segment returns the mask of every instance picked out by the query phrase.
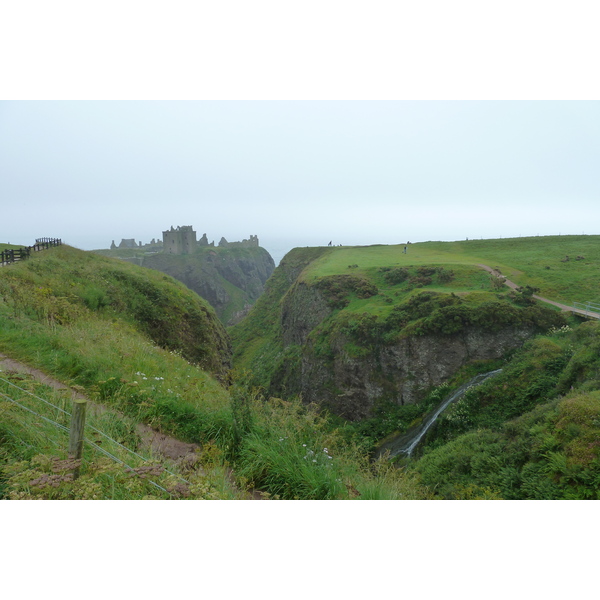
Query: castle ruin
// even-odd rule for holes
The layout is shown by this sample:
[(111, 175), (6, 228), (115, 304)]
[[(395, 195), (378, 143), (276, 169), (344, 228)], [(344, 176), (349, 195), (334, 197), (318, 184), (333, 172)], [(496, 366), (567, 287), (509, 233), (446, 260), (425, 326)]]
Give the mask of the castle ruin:
[[(206, 232), (198, 241), (192, 226), (177, 226), (175, 229), (172, 225), (169, 230), (163, 231), (163, 237), (162, 241), (153, 239), (150, 243), (143, 244), (142, 242), (136, 243), (135, 239), (122, 239), (121, 243), (117, 246), (113, 240), (110, 247), (111, 250), (126, 248), (138, 248), (146, 250), (150, 252), (162, 252), (181, 255), (194, 253), (197, 247), (215, 247), (215, 241), (209, 243)], [(243, 239), (242, 241), (228, 242), (223, 236), (217, 246), (229, 248), (238, 247), (259, 247), (259, 240), (257, 235), (250, 235), (248, 239)]]
[(196, 248), (197, 242), (196, 233), (191, 226), (179, 226), (175, 229), (171, 225), (171, 229), (163, 232), (163, 252), (175, 254), (192, 254)]
[(250, 239), (244, 239), (240, 242), (228, 242), (223, 236), (219, 243), (219, 247), (259, 247), (259, 241), (257, 235), (250, 235)]
[[(178, 226), (175, 230), (172, 225), (170, 230), (163, 232), (163, 252), (177, 254), (191, 254), (197, 246), (212, 247), (216, 246), (214, 241), (209, 243), (206, 233), (196, 242), (196, 233), (191, 226)], [(218, 247), (259, 247), (258, 235), (250, 235), (249, 239), (244, 239), (240, 242), (228, 242), (223, 236), (218, 244)]]

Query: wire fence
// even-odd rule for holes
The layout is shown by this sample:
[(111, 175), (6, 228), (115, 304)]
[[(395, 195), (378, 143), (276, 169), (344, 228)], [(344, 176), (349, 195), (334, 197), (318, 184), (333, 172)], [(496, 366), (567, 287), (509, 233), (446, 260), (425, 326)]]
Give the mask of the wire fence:
[[(69, 435), (69, 428), (62, 424), (44, 415), (30, 407), (26, 406), (14, 398), (0, 391), (0, 397), (8, 401), (24, 410), (38, 417), (45, 422), (65, 433)], [(91, 424), (86, 423), (85, 429), (95, 433), (122, 450), (128, 455), (133, 456), (148, 464), (149, 459), (132, 450)], [(62, 408), (1, 376), (0, 381), (32, 398), (33, 398), (63, 414), (69, 419), (73, 414)], [(128, 471), (135, 472), (135, 468), (123, 460), (88, 438), (84, 436), (84, 443), (87, 444), (99, 453), (124, 466)], [(163, 466), (163, 470), (170, 475), (178, 479), (189, 486), (190, 482), (180, 475), (169, 470)], [(174, 496), (168, 490), (153, 480), (148, 479), (148, 482), (155, 487), (171, 496)]]

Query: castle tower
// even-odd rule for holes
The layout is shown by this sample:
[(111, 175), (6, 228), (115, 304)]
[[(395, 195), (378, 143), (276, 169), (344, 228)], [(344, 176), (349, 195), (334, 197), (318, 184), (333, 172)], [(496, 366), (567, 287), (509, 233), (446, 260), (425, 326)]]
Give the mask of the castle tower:
[(174, 254), (190, 254), (194, 252), (197, 245), (196, 232), (194, 231), (192, 226), (178, 226), (176, 230), (171, 225), (171, 229), (163, 232), (163, 252)]

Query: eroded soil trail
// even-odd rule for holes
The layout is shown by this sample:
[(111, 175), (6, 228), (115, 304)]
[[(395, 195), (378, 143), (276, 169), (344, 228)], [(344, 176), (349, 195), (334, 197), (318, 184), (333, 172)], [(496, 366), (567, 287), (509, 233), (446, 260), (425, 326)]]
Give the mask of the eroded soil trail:
[[(547, 303), (557, 307), (564, 311), (571, 312), (580, 315), (600, 319), (600, 313), (578, 309), (574, 307), (559, 303), (537, 295), (533, 295), (534, 298), (545, 303)], [(476, 266), (482, 268), (495, 276), (504, 280), (504, 284), (514, 290), (520, 287), (520, 286), (509, 280), (498, 271), (484, 264), (477, 264)]]
[[(154, 456), (172, 461), (176, 465), (188, 470), (203, 471), (200, 461), (201, 446), (197, 444), (184, 442), (178, 439), (160, 432), (142, 423), (137, 423), (136, 428), (141, 440), (141, 449), (148, 451)], [(38, 381), (54, 389), (70, 391), (73, 399), (78, 398), (87, 400), (89, 409), (95, 414), (101, 414), (108, 410), (105, 406), (91, 401), (84, 395), (41, 371), (6, 356), (0, 352), (0, 371), (29, 375)], [(228, 468), (227, 477), (232, 488), (236, 490), (241, 499), (262, 500), (268, 497), (261, 492), (254, 489), (244, 492), (235, 483), (232, 470)]]
[[(196, 458), (201, 447), (197, 444), (187, 443), (162, 433), (146, 425), (137, 423), (137, 429), (142, 441), (142, 448), (149, 450), (154, 454), (178, 463), (189, 463)], [(39, 370), (12, 359), (0, 353), (0, 370), (20, 374), (28, 374), (38, 381), (54, 389), (70, 391), (73, 398), (87, 399), (89, 408), (95, 414), (102, 414), (107, 408), (90, 400), (85, 396), (76, 390), (67, 386)]]

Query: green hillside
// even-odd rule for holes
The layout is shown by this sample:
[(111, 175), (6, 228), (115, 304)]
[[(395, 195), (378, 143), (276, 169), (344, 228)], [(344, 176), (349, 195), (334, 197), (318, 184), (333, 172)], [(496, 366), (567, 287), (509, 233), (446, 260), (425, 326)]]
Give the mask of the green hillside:
[[(227, 379), (230, 357), (228, 337), (211, 308), (201, 299), (172, 278), (118, 261), (100, 257), (65, 246), (34, 254), (31, 259), (0, 269), (0, 351), (48, 373), (69, 384), (79, 386), (91, 396), (110, 403), (139, 420), (156, 423), (168, 430), (189, 437), (195, 427), (204, 435), (222, 427), (229, 415), (228, 396), (218, 381)], [(183, 423), (188, 404), (195, 410), (210, 413), (210, 419), (197, 418), (197, 422)], [(183, 389), (187, 391), (186, 400), (174, 410)], [(146, 374), (145, 381), (138, 373)]]
[[(422, 291), (438, 293), (455, 293), (464, 297), (469, 293), (469, 301), (478, 303), (500, 292), (508, 298), (507, 288), (494, 289), (489, 275), (477, 265), (484, 264), (497, 269), (516, 284), (538, 288), (540, 295), (571, 306), (573, 302), (600, 301), (598, 278), (600, 274), (600, 236), (550, 236), (491, 240), (471, 240), (462, 242), (431, 242), (408, 244), (406, 254), (403, 246), (330, 247), (295, 249), (287, 255), (269, 283), (265, 294), (252, 312), (252, 316), (233, 330), (236, 364), (243, 368), (255, 367), (254, 358), (262, 354), (265, 345), (271, 347), (281, 333), (276, 319), (269, 319), (268, 315), (280, 309), (279, 304), (294, 281), (329, 288), (329, 296), (334, 303), (336, 294), (344, 305), (343, 314), (366, 314), (381, 318), (391, 313), (394, 307)], [(438, 274), (423, 276), (432, 280), (424, 285), (419, 280), (419, 267), (438, 267)], [(376, 288), (376, 293), (358, 289), (364, 280)], [(444, 272), (453, 274), (443, 282)], [(409, 271), (401, 282), (403, 268)]]
[[(540, 295), (565, 303), (598, 299), (599, 291), (595, 283), (600, 265), (600, 236), (552, 236), (452, 242), (426, 242), (407, 245), (407, 254), (403, 253), (404, 245), (392, 246), (346, 247), (327, 248), (320, 259), (313, 262), (303, 275), (304, 280), (310, 281), (324, 276), (337, 275), (349, 272), (348, 265), (358, 265), (352, 274), (368, 274), (381, 267), (403, 267), (409, 265), (441, 265), (447, 267), (483, 264), (500, 269), (503, 274), (520, 285), (528, 284), (540, 288)], [(570, 260), (562, 262), (567, 255)]]
[[(357, 357), (375, 343), (390, 343), (414, 333), (440, 332), (449, 333), (474, 324), (492, 329), (503, 323), (526, 323), (539, 329), (562, 323), (561, 318), (554, 307), (536, 304), (524, 294), (514, 293), (477, 265), (488, 264), (518, 283), (537, 287), (550, 298), (566, 302), (594, 298), (593, 285), (589, 274), (596, 260), (600, 263), (600, 253), (594, 245), (600, 238), (584, 239), (587, 260), (562, 263), (559, 258), (583, 242), (579, 239), (558, 238), (530, 238), (521, 240), (520, 253), (514, 250), (516, 240), (490, 240), (488, 249), (485, 242), (431, 242), (408, 245), (406, 254), (403, 246), (336, 247), (295, 249), (286, 256), (268, 283), (266, 291), (244, 321), (232, 329), (234, 344), (234, 365), (239, 371), (250, 370), (258, 384), (279, 392), (277, 379), (299, 356), (298, 344), (286, 340), (285, 323), (291, 314), (305, 314), (306, 341), (326, 353), (334, 350), (330, 342), (335, 332), (345, 334), (344, 348)], [(319, 302), (307, 298), (311, 292), (321, 297)], [(558, 295), (559, 281), (565, 294)], [(546, 269), (546, 262), (551, 262), (552, 268)], [(291, 381), (283, 381), (289, 390)], [(303, 319), (294, 317), (296, 325)], [(555, 254), (554, 263), (548, 257)]]
[[(55, 392), (32, 378), (0, 371), (0, 498), (130, 499), (137, 498), (247, 498), (253, 486), (276, 498), (287, 498), (428, 497), (412, 476), (406, 476), (387, 464), (374, 474), (360, 449), (341, 440), (325, 417), (295, 401), (268, 400), (242, 385), (228, 388), (229, 347), (227, 335), (210, 306), (180, 283), (156, 271), (63, 246), (37, 253), (26, 261), (0, 269), (0, 352), (50, 374), (104, 407), (99, 413), (92, 411), (88, 436), (97, 446), (85, 445), (81, 479), (68, 480), (67, 442), (70, 404), (70, 392)], [(194, 464), (171, 465), (165, 472), (162, 458), (148, 453), (137, 430), (140, 422), (151, 426), (160, 433), (201, 446)], [(97, 437), (96, 429), (110, 437), (109, 443)], [(318, 453), (313, 462), (306, 459), (308, 451)]]
[(505, 364), (503, 372), (467, 394), (439, 418), (420, 453), (422, 457), (410, 461), (410, 468), (421, 475), (423, 484), (435, 488), (437, 496), (445, 498), (564, 499), (600, 499), (600, 323), (588, 322), (573, 328), (566, 327), (530, 341)]
[(142, 248), (118, 248), (111, 250), (95, 250), (94, 252), (103, 256), (122, 259), (169, 275), (180, 281), (207, 301), (214, 309), (221, 321), (226, 324), (239, 320), (241, 314), (253, 304), (263, 292), (265, 283), (272, 273), (275, 266), (272, 258), (264, 248), (258, 247), (237, 246), (232, 244), (226, 247), (198, 246), (192, 254), (183, 255), (160, 252), (150, 252)]
[[(368, 415), (350, 423), (339, 421), (340, 430), (372, 452), (388, 436), (399, 435), (415, 426), (445, 395), (477, 373), (502, 367), (504, 372), (448, 409), (429, 432), (416, 458), (399, 460), (403, 470), (420, 475), (422, 483), (444, 498), (552, 498), (597, 497), (600, 466), (597, 438), (600, 380), (600, 364), (593, 350), (600, 340), (600, 324), (583, 322), (530, 298), (533, 287), (539, 295), (565, 303), (596, 300), (600, 292), (596, 272), (600, 263), (600, 236), (558, 236), (554, 237), (454, 242), (431, 242), (401, 246), (335, 247), (291, 250), (268, 282), (266, 291), (245, 320), (232, 330), (235, 369), (272, 393), (287, 396), (301, 391), (304, 400), (323, 403), (340, 414), (345, 414), (343, 402), (354, 402), (351, 389), (338, 386), (365, 377), (368, 386), (380, 389)], [(512, 330), (527, 330), (527, 335), (495, 359), (465, 361), (437, 387), (424, 387), (416, 403), (397, 401), (398, 389), (390, 386), (385, 364), (391, 354), (408, 341), (410, 350), (422, 339), (438, 345), (443, 361), (445, 344), (449, 353), (461, 337)], [(524, 288), (516, 293), (479, 267), (480, 263), (497, 269)], [(322, 381), (315, 398), (309, 394), (320, 377)], [(585, 423), (576, 415), (591, 414)], [(412, 377), (418, 384), (419, 370)]]
[[(284, 258), (248, 316), (231, 330), (231, 340), (210, 306), (181, 283), (162, 273), (64, 246), (34, 254), (29, 260), (0, 269), (0, 352), (38, 368), (77, 389), (105, 407), (90, 422), (113, 440), (103, 448), (85, 447), (81, 479), (71, 482), (65, 474), (66, 433), (45, 418), (67, 428), (69, 419), (55, 407), (70, 409), (70, 392), (54, 391), (29, 377), (0, 372), (0, 498), (247, 498), (255, 488), (276, 499), (471, 499), (476, 498), (547, 499), (598, 498), (600, 478), (600, 322), (587, 322), (536, 302), (531, 293), (566, 302), (597, 299), (595, 236), (410, 244), (405, 255), (402, 246), (296, 248)], [(499, 368), (503, 371), (467, 393), (440, 415), (412, 457), (375, 458), (381, 443), (415, 428), (451, 392), (477, 374)], [(147, 453), (138, 430), (140, 422), (200, 447), (195, 466), (174, 463), (164, 470), (163, 460)], [(524, 288), (515, 293), (476, 265), (496, 267)]]

